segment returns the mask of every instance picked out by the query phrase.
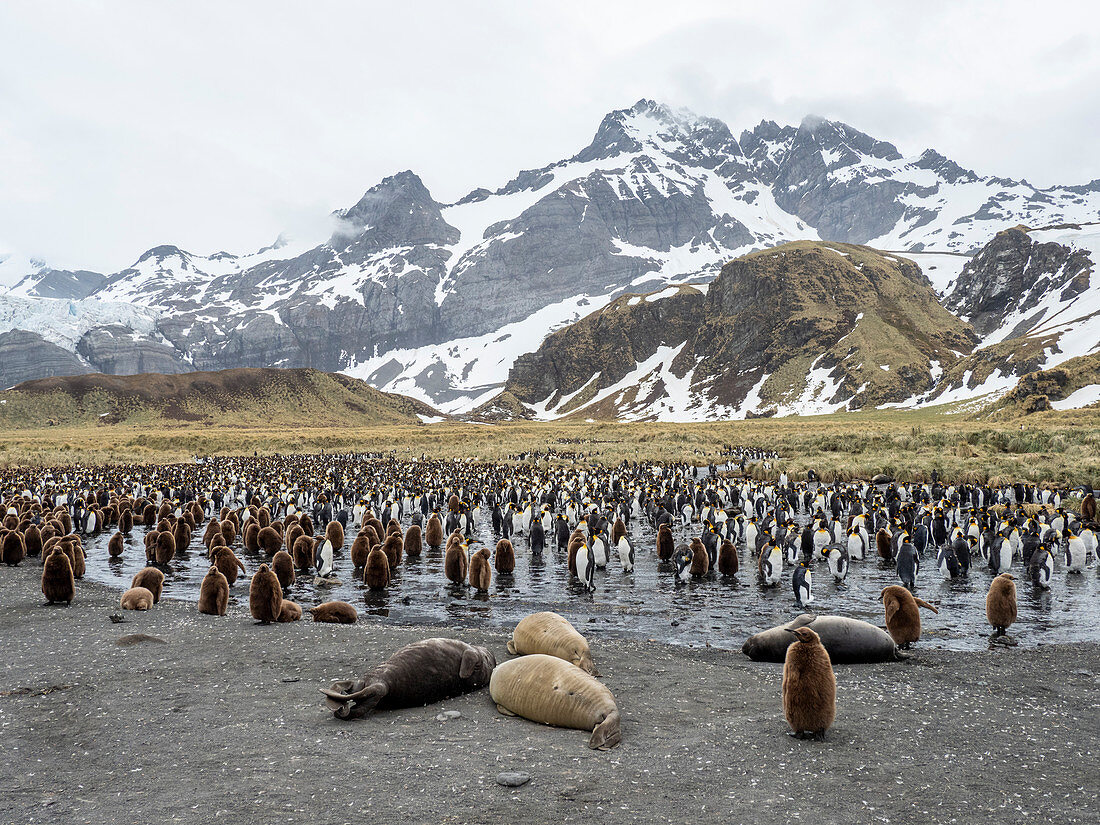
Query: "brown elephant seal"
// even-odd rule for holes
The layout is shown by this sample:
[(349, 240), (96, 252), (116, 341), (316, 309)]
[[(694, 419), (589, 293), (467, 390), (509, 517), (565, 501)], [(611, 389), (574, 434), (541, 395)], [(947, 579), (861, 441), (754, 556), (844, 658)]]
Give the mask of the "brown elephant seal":
[(582, 669), (558, 657), (535, 653), (505, 662), (493, 672), (490, 682), (490, 694), (500, 712), (554, 726), (592, 731), (588, 744), (593, 749), (610, 749), (621, 743), (620, 713), (614, 698), (609, 689)]
[(825, 733), (834, 721), (836, 712), (836, 680), (829, 655), (816, 632), (808, 626), (787, 630), (794, 640), (787, 650), (785, 659), (782, 684), (782, 700), (785, 717), (791, 729), (791, 734), (797, 738), (811, 737), (823, 740)]
[(788, 623), (756, 634), (748, 638), (743, 645), (742, 652), (752, 660), (782, 663), (785, 659), (787, 648), (796, 639), (789, 631), (801, 627), (811, 627), (819, 637), (833, 664), (869, 663), (887, 661), (900, 658), (894, 640), (882, 629), (863, 621), (839, 616), (818, 616), (814, 614), (803, 614)]
[(454, 639), (432, 638), (410, 644), (398, 650), (384, 662), (358, 679), (334, 682), (330, 688), (320, 690), (326, 697), (326, 703), (337, 718), (348, 719), (376, 710), (423, 706), (482, 688), (487, 684), (496, 665), (495, 657), (489, 650)]
[(154, 598), (152, 592), (143, 587), (132, 587), (124, 592), (120, 599), (120, 605), (123, 609), (130, 610), (147, 610), (151, 609), (154, 603)]
[(599, 676), (594, 664), (588, 644), (584, 636), (577, 631), (568, 620), (556, 613), (547, 611), (532, 614), (519, 621), (507, 645), (508, 652), (514, 655), (545, 654), (565, 660), (594, 676)]

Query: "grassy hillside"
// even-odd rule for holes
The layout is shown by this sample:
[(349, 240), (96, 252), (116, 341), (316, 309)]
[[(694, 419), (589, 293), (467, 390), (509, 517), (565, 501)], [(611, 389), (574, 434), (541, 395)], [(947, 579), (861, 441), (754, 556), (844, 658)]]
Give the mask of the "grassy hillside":
[(929, 282), (912, 261), (858, 245), (802, 241), (751, 253), (728, 263), (704, 292), (686, 286), (670, 296), (668, 289), (649, 296), (626, 296), (547, 337), (537, 352), (519, 357), (510, 373), (506, 389), (527, 405), (546, 400), (557, 415), (574, 414), (580, 418), (613, 419), (626, 412), (650, 409), (666, 390), (662, 378), (646, 383), (646, 398), (634, 387), (589, 405), (599, 390), (615, 385), (663, 347), (678, 351), (668, 370), (677, 379), (691, 378), (691, 389), (727, 408), (737, 408), (759, 382), (760, 411), (767, 414), (817, 401), (819, 409), (846, 403), (852, 410), (900, 401), (932, 389), (937, 369), (947, 369), (977, 342), (971, 327), (940, 306)]
[(784, 467), (797, 479), (812, 467), (826, 480), (868, 477), (882, 471), (902, 479), (923, 480), (936, 468), (944, 478), (978, 481), (1017, 479), (1073, 485), (1088, 483), (1100, 488), (1100, 409), (1042, 413), (1011, 421), (989, 422), (933, 410), (874, 412), (691, 425), (654, 423), (512, 423), (489, 425), (448, 421), (434, 425), (326, 426), (210, 426), (182, 423), (173, 426), (91, 425), (0, 431), (0, 465), (187, 461), (195, 454), (222, 454), (378, 450), (444, 458), (505, 460), (510, 455), (549, 448), (561, 453), (584, 453), (587, 460), (609, 463), (631, 460), (685, 461), (698, 464), (719, 461), (725, 444), (775, 448), (783, 457), (770, 472), (773, 477)]
[(366, 426), (378, 424), (419, 423), (417, 415), (434, 416), (439, 414), (426, 404), (395, 394), (384, 393), (355, 378), (309, 369), (238, 369), (212, 372), (195, 372), (176, 375), (149, 374), (126, 376), (95, 374), (40, 379), (26, 382), (0, 394), (0, 428), (17, 429), (64, 426), (149, 425), (176, 427), (187, 425), (290, 427), (307, 426)]
[(1021, 377), (1016, 386), (995, 405), (994, 410), (997, 417), (1012, 417), (1051, 410), (1051, 402), (1065, 399), (1077, 390), (1090, 385), (1100, 384), (1100, 353), (1072, 358), (1055, 368), (1029, 373)]

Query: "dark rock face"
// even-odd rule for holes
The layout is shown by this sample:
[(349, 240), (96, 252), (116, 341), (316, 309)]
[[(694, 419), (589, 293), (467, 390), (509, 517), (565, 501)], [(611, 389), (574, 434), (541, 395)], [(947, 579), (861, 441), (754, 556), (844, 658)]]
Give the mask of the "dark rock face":
[(0, 388), (7, 388), (34, 378), (83, 374), (93, 372), (78, 357), (64, 349), (45, 340), (37, 334), (20, 329), (0, 334)]
[(134, 335), (128, 328), (120, 326), (106, 326), (96, 328), (85, 334), (77, 344), (77, 353), (100, 372), (115, 375), (150, 373), (176, 374), (191, 371), (192, 367), (180, 359), (178, 351), (169, 346)]
[[(1049, 294), (1056, 292), (1065, 300), (1083, 292), (1089, 287), (1092, 263), (1086, 251), (1073, 249), (1056, 243), (1036, 243), (1021, 229), (1008, 229), (998, 233), (963, 269), (952, 292), (944, 301), (946, 308), (969, 319), (977, 332), (984, 335), (1001, 326), (1011, 313), (1025, 313), (1036, 306)], [(1025, 323), (1022, 329), (1013, 331), (1008, 338), (1024, 333), (1029, 325)]]
[(29, 295), (46, 298), (77, 300), (90, 296), (106, 282), (107, 277), (99, 273), (82, 270), (71, 271), (46, 268), (25, 279), (26, 283), (19, 285), (27, 287), (24, 291)]

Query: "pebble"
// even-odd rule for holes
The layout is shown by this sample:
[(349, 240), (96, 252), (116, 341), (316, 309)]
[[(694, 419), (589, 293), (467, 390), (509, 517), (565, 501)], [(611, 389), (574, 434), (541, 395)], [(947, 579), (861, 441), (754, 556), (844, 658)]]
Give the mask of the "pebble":
[(452, 710), (442, 712), (436, 716), (436, 720), (442, 722), (448, 721), (452, 719), (461, 718), (461, 712)]
[(496, 782), (501, 785), (507, 787), (519, 787), (528, 783), (531, 779), (530, 775), (524, 772), (514, 771), (507, 771), (499, 774), (496, 778)]

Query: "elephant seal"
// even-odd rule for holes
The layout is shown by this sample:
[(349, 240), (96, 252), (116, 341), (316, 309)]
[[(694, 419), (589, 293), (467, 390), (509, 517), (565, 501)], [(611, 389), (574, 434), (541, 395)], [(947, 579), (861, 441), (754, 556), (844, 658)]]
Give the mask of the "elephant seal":
[(338, 719), (346, 719), (360, 716), (373, 710), (423, 706), (482, 688), (487, 684), (496, 665), (495, 657), (488, 649), (453, 639), (431, 638), (410, 644), (398, 650), (387, 660), (358, 679), (337, 681), (328, 689), (322, 689), (327, 705)]
[(592, 731), (588, 744), (590, 748), (607, 750), (621, 743), (620, 713), (614, 698), (608, 688), (580, 668), (558, 657), (535, 653), (505, 662), (493, 672), (490, 682), (490, 694), (500, 712), (555, 726)]
[(796, 639), (789, 631), (802, 627), (810, 626), (819, 637), (834, 664), (870, 663), (894, 660), (899, 658), (894, 640), (885, 631), (866, 622), (841, 616), (818, 616), (814, 614), (802, 614), (787, 624), (758, 633), (748, 638), (741, 651), (755, 661), (784, 662), (788, 646)]
[(511, 638), (507, 644), (507, 649), (510, 654), (545, 654), (565, 660), (594, 676), (599, 676), (592, 659), (591, 653), (586, 639), (573, 627), (569, 621), (557, 613), (547, 611), (532, 614), (521, 620), (516, 627)]

